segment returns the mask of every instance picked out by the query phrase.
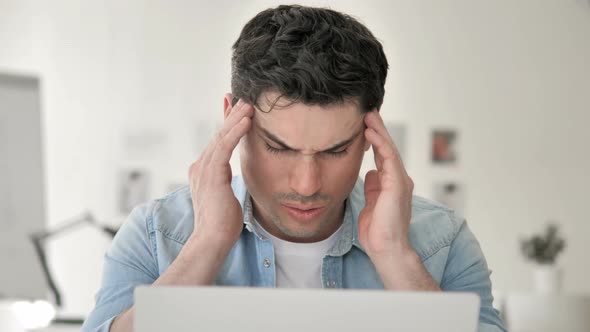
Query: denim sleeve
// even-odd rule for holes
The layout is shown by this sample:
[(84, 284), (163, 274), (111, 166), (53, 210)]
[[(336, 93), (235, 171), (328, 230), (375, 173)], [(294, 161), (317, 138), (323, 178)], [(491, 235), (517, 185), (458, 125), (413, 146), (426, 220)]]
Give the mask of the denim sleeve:
[(488, 269), (487, 263), (477, 240), (468, 227), (466, 222), (463, 222), (456, 237), (451, 244), (448, 258), (444, 273), (441, 282), (441, 289), (445, 291), (460, 291), (477, 293), (481, 301), (478, 330), (480, 332), (507, 332), (497, 310), (492, 307), (493, 298), (491, 291), (490, 271)]
[(105, 254), (102, 280), (100, 288), (96, 296), (95, 306), (82, 326), (81, 332), (108, 332), (114, 318), (133, 305), (133, 295), (135, 287), (142, 284), (151, 284), (159, 277), (158, 268), (153, 245), (151, 240), (153, 235), (148, 227), (151, 223), (152, 209), (155, 203), (153, 202), (136, 207), (131, 213), (116, 235), (110, 247)]

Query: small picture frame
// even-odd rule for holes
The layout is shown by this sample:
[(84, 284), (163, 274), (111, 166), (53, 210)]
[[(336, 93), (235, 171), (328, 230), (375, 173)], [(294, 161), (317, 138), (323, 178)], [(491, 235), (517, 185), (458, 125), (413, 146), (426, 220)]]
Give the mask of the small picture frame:
[(434, 164), (445, 165), (455, 165), (457, 161), (457, 130), (441, 129), (436, 129), (432, 131), (431, 150), (431, 159)]

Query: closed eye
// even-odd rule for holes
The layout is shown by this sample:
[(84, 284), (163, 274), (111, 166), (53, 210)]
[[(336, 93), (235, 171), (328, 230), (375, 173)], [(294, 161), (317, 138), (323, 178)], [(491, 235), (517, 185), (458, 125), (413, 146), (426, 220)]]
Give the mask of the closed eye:
[(273, 154), (276, 154), (288, 152), (292, 152), (294, 151), (290, 149), (280, 148), (276, 148), (272, 146), (265, 142), (266, 150)]
[[(276, 148), (265, 142), (266, 150), (273, 154), (290, 153), (294, 152), (295, 151), (291, 149), (281, 148)], [(341, 157), (345, 155), (348, 151), (347, 148), (345, 149), (334, 151), (327, 151), (321, 152), (323, 155), (331, 157)]]
[(345, 155), (348, 151), (347, 149), (341, 149), (343, 150), (333, 151), (328, 151), (322, 152), (326, 155), (333, 157), (341, 157)]

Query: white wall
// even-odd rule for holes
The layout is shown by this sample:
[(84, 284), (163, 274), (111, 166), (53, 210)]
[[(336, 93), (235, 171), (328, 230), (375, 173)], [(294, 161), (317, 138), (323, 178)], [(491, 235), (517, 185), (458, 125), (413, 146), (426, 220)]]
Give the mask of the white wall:
[[(344, 1), (331, 5), (360, 18), (383, 41), (391, 66), (383, 112), (385, 118), (408, 124), (407, 169), (416, 182), (416, 193), (430, 196), (434, 180), (458, 180), (467, 187), (466, 215), (487, 256), (495, 288), (501, 291), (530, 290), (530, 271), (518, 252), (518, 237), (541, 229), (549, 217), (559, 220), (569, 241), (567, 250), (559, 262), (566, 268), (565, 287), (568, 292), (590, 292), (586, 277), (590, 269), (585, 251), (590, 230), (585, 207), (590, 180), (585, 171), (590, 168), (590, 161), (585, 144), (590, 138), (586, 125), (590, 100), (590, 6), (585, 0), (539, 1), (474, 1), (462, 0), (428, 1)], [(115, 1), (85, 2), (70, 0), (47, 2), (0, 0), (0, 71), (38, 73), (43, 80), (48, 222), (51, 226), (88, 208), (108, 222), (121, 222), (116, 210), (117, 171), (123, 166), (146, 165), (154, 174), (153, 197), (163, 194), (169, 182), (184, 181), (188, 165), (197, 157), (202, 144), (195, 132), (222, 122), (222, 94), (230, 89), (230, 48), (244, 23), (259, 10), (279, 3), (274, 1), (181, 1)], [(65, 288), (65, 314), (85, 314), (92, 306), (92, 297), (99, 284), (102, 254), (109, 240), (92, 230), (82, 228), (53, 242), (51, 256), (57, 280)], [(460, 164), (452, 170), (429, 165), (429, 131), (436, 127), (458, 128), (460, 136)], [(130, 156), (124, 151), (131, 143), (127, 137), (144, 133), (163, 140)], [(323, 5), (329, 2), (308, 2)]]
[[(28, 77), (18, 77), (0, 74), (0, 157), (0, 218), (0, 265), (2, 269), (0, 276), (0, 297), (33, 298), (43, 297), (47, 288), (41, 266), (36, 260), (35, 248), (30, 238), (30, 233), (41, 230), (45, 225), (45, 188), (42, 152), (39, 81)], [(19, 144), (14, 144), (17, 137)]]

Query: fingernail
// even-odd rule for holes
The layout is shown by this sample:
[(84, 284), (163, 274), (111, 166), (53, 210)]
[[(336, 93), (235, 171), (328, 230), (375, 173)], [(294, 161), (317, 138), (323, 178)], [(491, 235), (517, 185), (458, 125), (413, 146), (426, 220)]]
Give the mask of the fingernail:
[(236, 106), (237, 107), (238, 107), (242, 106), (243, 102), (244, 104), (243, 99), (240, 98), (237, 103)]

